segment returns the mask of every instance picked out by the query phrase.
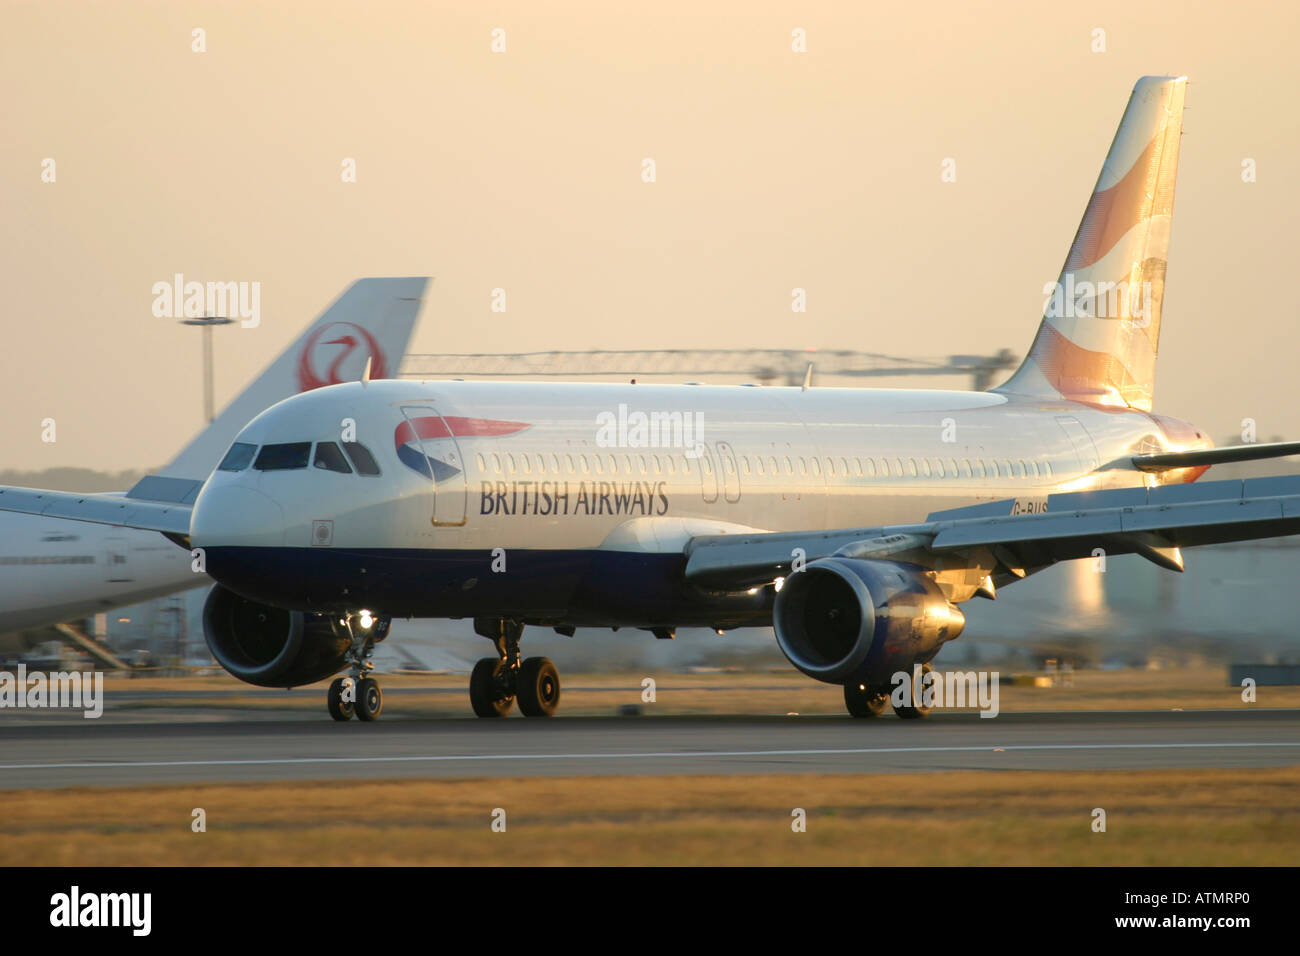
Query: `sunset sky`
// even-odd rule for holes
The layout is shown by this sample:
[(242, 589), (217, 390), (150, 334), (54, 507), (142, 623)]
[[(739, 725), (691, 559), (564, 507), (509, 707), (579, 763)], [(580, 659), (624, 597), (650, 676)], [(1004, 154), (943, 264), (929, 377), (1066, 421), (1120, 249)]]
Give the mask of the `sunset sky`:
[[(0, 2), (0, 206), (7, 277), (0, 468), (149, 468), (167, 461), (201, 424), (199, 334), (151, 313), (153, 283), (173, 277), (261, 282), (261, 327), (216, 330), (217, 401), (221, 407), (357, 276), (435, 276), (412, 351), (459, 352), (568, 348), (821, 347), (925, 357), (1027, 349), (1043, 309), (1042, 285), (1056, 278), (1134, 81), (1148, 73), (1190, 76), (1155, 401), (1156, 411), (1193, 421), (1221, 441), (1254, 417), (1261, 435), (1300, 439), (1300, 310), (1286, 280), (1295, 274), (1300, 200), (1300, 62), (1294, 53), (1300, 10), (1293, 2), (997, 4), (995, 13), (963, 4), (753, 3), (104, 3)], [(808, 313), (791, 313), (792, 288), (807, 289)], [(41, 442), (41, 419), (58, 421), (58, 442)], [(507, 313), (489, 310), (496, 287), (507, 290)], [(357, 183), (341, 182), (343, 159), (356, 159)], [(806, 30), (807, 53), (792, 52), (792, 30)], [(956, 183), (941, 182), (943, 159), (955, 159)], [(657, 182), (642, 182), (643, 158), (655, 159)], [(56, 160), (57, 181), (41, 182), (44, 158)], [(207, 52), (192, 52), (193, 29), (205, 30)], [(491, 51), (493, 28), (505, 30), (506, 51)], [(1257, 182), (1241, 181), (1246, 158), (1256, 161)], [(1093, 52), (1095, 29), (1105, 30), (1105, 52)]]

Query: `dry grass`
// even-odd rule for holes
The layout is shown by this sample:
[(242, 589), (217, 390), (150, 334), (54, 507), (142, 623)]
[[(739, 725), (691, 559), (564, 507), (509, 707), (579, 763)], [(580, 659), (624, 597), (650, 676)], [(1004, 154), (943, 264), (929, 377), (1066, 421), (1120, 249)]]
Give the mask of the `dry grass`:
[[(332, 783), (322, 782), (0, 792), (0, 865), (409, 864), (870, 864), (1295, 865), (1300, 859), (1300, 767), (1277, 769), (1119, 772), (965, 772), (940, 774), (537, 778)], [(1108, 832), (1093, 833), (1090, 824), (1095, 806), (1107, 810)], [(191, 809), (206, 809), (207, 833), (191, 832)], [(491, 832), (491, 813), (497, 807), (506, 809), (507, 832)], [(791, 810), (807, 810), (807, 833), (792, 833)]]

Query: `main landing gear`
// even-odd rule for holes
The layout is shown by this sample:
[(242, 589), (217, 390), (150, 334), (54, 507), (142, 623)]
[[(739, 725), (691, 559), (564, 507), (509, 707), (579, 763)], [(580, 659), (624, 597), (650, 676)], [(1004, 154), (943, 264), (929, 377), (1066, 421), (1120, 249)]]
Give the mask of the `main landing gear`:
[[(846, 707), (850, 715), (859, 718), (879, 717), (891, 700), (891, 687), (882, 688), (852, 683), (844, 686), (844, 696)], [(912, 702), (907, 705), (894, 705), (895, 715), (901, 719), (919, 719), (928, 716), (932, 708), (923, 703), (921, 682), (910, 682)], [(931, 665), (927, 663), (922, 666), (921, 678), (932, 671)]]
[(355, 716), (363, 722), (376, 721), (382, 713), (383, 697), (379, 682), (369, 674), (374, 665), (369, 660), (375, 644), (386, 636), (390, 622), (386, 619), (374, 619), (367, 611), (356, 615), (349, 615), (341, 620), (352, 638), (347, 657), (351, 663), (349, 676), (336, 678), (330, 685), (327, 696), (327, 704), (330, 715), (335, 721), (346, 721)]
[(557, 669), (548, 658), (538, 657), (520, 660), (519, 642), (524, 626), (522, 622), (513, 620), (475, 618), (475, 632), (493, 641), (498, 657), (481, 659), (474, 665), (470, 681), (470, 699), (475, 714), (480, 717), (504, 717), (517, 699), (521, 713), (529, 717), (549, 717), (556, 711), (560, 697), (560, 682)]

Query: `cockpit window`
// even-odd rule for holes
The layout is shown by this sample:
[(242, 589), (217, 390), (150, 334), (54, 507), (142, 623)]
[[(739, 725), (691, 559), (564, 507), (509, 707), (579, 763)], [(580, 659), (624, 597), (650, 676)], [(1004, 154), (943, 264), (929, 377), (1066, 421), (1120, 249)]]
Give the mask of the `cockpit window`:
[(370, 451), (363, 444), (351, 442), (342, 442), (343, 447), (359, 474), (371, 476), (380, 474), (379, 466)]
[(314, 461), (314, 467), (350, 475), (352, 470), (338, 446), (332, 442), (321, 442), (316, 445)]
[(231, 447), (219, 465), (217, 470), (236, 472), (246, 469), (252, 460), (257, 450), (257, 446), (253, 444), (236, 442)]
[(302, 469), (307, 467), (311, 449), (311, 442), (294, 442), (296, 443), (270, 444), (263, 446), (253, 465), (255, 469), (265, 471)]

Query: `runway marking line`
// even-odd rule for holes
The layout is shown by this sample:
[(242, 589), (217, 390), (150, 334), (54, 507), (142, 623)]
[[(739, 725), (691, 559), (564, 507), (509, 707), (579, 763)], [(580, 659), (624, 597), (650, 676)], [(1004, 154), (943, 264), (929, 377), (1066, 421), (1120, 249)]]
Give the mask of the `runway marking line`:
[(524, 760), (566, 760), (765, 757), (820, 756), (846, 756), (880, 754), (1092, 750), (1146, 750), (1227, 748), (1300, 747), (1300, 741), (1280, 742), (1135, 743), (1131, 744), (1072, 744), (945, 746), (791, 750), (647, 752), (629, 753), (420, 755), (356, 757), (244, 758), (238, 759), (157, 761), (120, 761), (14, 764), (0, 764), (0, 770), (137, 768), (317, 764), (433, 762)]

